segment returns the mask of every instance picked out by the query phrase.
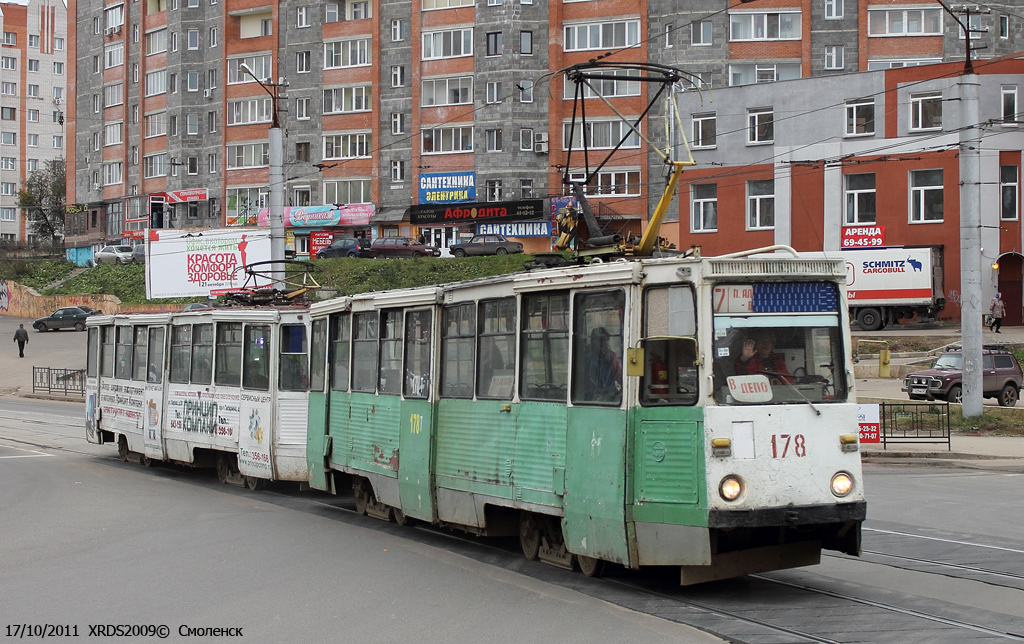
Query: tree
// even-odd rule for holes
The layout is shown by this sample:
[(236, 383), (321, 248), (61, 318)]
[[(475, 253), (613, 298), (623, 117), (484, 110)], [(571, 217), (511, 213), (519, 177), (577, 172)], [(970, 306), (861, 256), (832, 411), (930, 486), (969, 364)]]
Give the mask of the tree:
[(29, 231), (41, 241), (57, 242), (63, 237), (66, 206), (66, 171), (64, 159), (57, 158), (46, 162), (43, 168), (30, 173), (19, 195), (18, 204), (26, 213)]

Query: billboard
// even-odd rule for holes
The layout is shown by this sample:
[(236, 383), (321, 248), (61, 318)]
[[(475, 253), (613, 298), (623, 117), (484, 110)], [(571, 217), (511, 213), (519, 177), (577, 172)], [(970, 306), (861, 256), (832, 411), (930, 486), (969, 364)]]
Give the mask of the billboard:
[(476, 201), (475, 187), (475, 172), (453, 172), (447, 173), (420, 174), (419, 179), (419, 204), (466, 202)]
[[(146, 267), (146, 292), (149, 299), (181, 297), (206, 297), (240, 289), (245, 281), (244, 264), (271, 260), (270, 230), (236, 228), (195, 231), (185, 230), (153, 229), (149, 231), (149, 246)], [(269, 282), (264, 280), (257, 286), (268, 286)]]

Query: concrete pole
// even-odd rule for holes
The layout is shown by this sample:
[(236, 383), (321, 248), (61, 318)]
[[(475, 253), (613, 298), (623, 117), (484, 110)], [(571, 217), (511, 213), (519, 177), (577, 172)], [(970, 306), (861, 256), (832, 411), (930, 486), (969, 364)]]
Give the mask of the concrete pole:
[(281, 262), (285, 259), (284, 197), (283, 146), (283, 132), (278, 121), (276, 99), (274, 99), (274, 121), (269, 131), (269, 217), (271, 233), (271, 244), (272, 276), (274, 280), (274, 289), (279, 290), (284, 290), (285, 269)]
[(979, 81), (976, 74), (963, 74), (958, 83), (961, 118), (959, 140), (961, 267), (961, 289), (962, 297), (961, 314), (963, 367), (962, 384), (962, 413), (965, 418), (981, 417), (983, 410), (982, 357), (982, 327), (985, 308), (982, 298), (982, 257), (981, 252), (980, 171)]

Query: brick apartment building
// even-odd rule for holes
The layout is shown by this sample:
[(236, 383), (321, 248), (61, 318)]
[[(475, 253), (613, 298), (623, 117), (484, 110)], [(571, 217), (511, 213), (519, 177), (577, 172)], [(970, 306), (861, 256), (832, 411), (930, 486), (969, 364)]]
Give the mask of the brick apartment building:
[[(963, 58), (966, 45), (955, 22), (936, 5), (900, 2), (861, 3), (850, 0), (759, 1), (750, 3), (702, 0), (680, 4), (659, 0), (550, 1), (530, 0), (350, 0), (312, 4), (299, 0), (72, 0), (68, 8), (75, 26), (69, 39), (75, 62), (68, 90), (77, 98), (68, 108), (68, 203), (83, 204), (85, 231), (68, 242), (81, 248), (142, 235), (143, 228), (264, 224), (268, 202), (268, 128), (274, 108), (270, 84), (282, 84), (278, 107), (284, 134), (285, 207), (321, 209), (319, 217), (286, 217), (290, 242), (300, 258), (308, 251), (309, 231), (326, 228), (339, 235), (369, 236), (425, 233), (436, 243), (447, 246), (461, 229), (451, 226), (416, 227), (409, 208), (437, 197), (430, 186), (464, 185), (461, 202), (515, 202), (560, 195), (572, 94), (558, 70), (612, 52), (608, 60), (643, 61), (681, 67), (714, 88), (925, 64)], [(661, 163), (632, 138), (605, 165), (591, 190), (594, 208), (608, 227), (637, 232), (665, 186)], [(1012, 52), (1023, 21), (1010, 12), (972, 16), (985, 57)], [(627, 80), (605, 83), (605, 94), (618, 112), (636, 118), (646, 105), (648, 88)], [(592, 97), (587, 108), (595, 141), (617, 139), (627, 134), (608, 106)], [(548, 249), (549, 237), (523, 238), (528, 250)], [(247, 69), (266, 82), (267, 88), (253, 81)]]

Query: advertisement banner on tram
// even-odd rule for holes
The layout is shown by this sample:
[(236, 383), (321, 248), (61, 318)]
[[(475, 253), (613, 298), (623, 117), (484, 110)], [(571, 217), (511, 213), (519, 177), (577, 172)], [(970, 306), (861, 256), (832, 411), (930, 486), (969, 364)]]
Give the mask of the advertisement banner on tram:
[[(245, 283), (244, 266), (251, 263), (271, 260), (271, 243), (269, 229), (221, 229), (197, 231), (183, 230), (150, 229), (149, 256), (146, 266), (146, 292), (149, 299), (184, 297), (207, 297), (237, 290)], [(269, 280), (261, 280), (256, 286), (269, 286)]]

